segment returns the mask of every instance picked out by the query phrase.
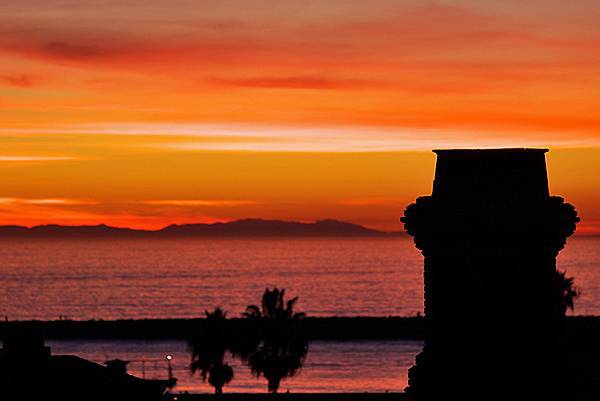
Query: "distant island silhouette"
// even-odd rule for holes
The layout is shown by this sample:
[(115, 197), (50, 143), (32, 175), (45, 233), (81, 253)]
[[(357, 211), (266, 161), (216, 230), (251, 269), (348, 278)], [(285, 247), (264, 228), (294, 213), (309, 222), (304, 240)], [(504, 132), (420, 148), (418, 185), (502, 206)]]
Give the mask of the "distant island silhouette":
[(376, 237), (397, 236), (404, 235), (400, 232), (386, 232), (373, 229), (352, 223), (329, 219), (308, 223), (291, 221), (256, 219), (243, 219), (234, 221), (207, 224), (201, 223), (196, 224), (170, 225), (158, 230), (148, 230), (114, 227), (106, 225), (73, 226), (59, 225), (41, 225), (32, 227), (16, 226), (0, 226), (0, 238), (24, 237), (47, 238), (142, 238), (221, 237)]

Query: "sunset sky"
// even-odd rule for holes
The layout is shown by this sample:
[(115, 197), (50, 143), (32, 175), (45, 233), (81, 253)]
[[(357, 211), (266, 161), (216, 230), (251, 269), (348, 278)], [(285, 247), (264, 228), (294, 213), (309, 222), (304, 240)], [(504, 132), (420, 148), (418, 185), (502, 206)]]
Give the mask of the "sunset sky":
[(483, 1), (267, 1), (101, 0), (77, 1), (32, 0), (0, 1), (0, 224), (100, 224), (154, 229), (173, 223), (208, 222), (253, 217), (308, 221), (331, 217), (389, 230), (401, 230), (398, 220), (405, 206), (417, 196), (430, 193), (435, 159), (431, 149), (453, 147), (547, 147), (551, 193), (564, 196), (581, 213), (581, 233), (600, 233), (600, 6), (597, 1)]

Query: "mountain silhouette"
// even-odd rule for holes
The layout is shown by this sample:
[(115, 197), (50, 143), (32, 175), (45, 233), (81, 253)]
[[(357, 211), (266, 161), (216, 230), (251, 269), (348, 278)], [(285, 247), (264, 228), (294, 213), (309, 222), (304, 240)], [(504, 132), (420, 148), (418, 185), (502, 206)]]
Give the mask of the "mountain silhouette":
[(384, 232), (364, 227), (356, 224), (334, 220), (321, 220), (309, 223), (275, 220), (253, 219), (244, 219), (230, 222), (205, 224), (201, 223), (197, 224), (170, 225), (159, 230), (142, 230), (127, 228), (112, 227), (107, 225), (79, 226), (43, 225), (31, 227), (15, 226), (0, 226), (0, 238), (23, 237), (50, 238), (91, 238), (104, 237), (108, 238), (145, 237), (167, 238), (178, 237), (376, 237), (402, 235), (397, 232)]

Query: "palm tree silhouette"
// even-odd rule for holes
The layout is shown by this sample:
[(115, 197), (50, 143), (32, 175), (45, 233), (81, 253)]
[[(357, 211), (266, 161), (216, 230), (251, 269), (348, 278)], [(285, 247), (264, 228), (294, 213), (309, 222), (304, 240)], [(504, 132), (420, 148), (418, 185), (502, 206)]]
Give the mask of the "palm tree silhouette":
[(566, 272), (562, 271), (556, 271), (555, 278), (555, 288), (557, 292), (558, 299), (559, 305), (559, 309), (562, 316), (566, 315), (567, 309), (574, 310), (574, 302), (576, 298), (580, 296), (580, 291), (574, 284), (574, 277), (566, 277)]
[(217, 308), (212, 312), (205, 311), (206, 319), (206, 328), (201, 331), (199, 335), (190, 341), (190, 345), (192, 349), (192, 361), (190, 367), (192, 374), (199, 371), (203, 381), (208, 380), (209, 384), (215, 388), (215, 393), (221, 394), (223, 387), (233, 379), (234, 375), (232, 367), (224, 362), (225, 353), (228, 347), (228, 338), (224, 326), (226, 319), (226, 314), (221, 308)]
[(232, 380), (234, 376), (233, 368), (227, 364), (222, 363), (214, 365), (211, 369), (209, 376), (208, 381), (215, 389), (215, 394), (223, 394), (222, 388)]
[(275, 287), (272, 291), (267, 288), (263, 294), (262, 301), (262, 309), (255, 305), (248, 305), (245, 312), (242, 315), (247, 318), (262, 319), (299, 319), (304, 317), (307, 315), (302, 312), (297, 313), (293, 311), (294, 306), (300, 297), (296, 297), (284, 302), (285, 289), (279, 290)]
[(261, 307), (254, 305), (249, 305), (243, 314), (245, 318), (254, 320), (261, 329), (260, 339), (256, 345), (255, 349), (245, 355), (240, 355), (245, 359), (251, 370), (257, 377), (264, 376), (268, 382), (268, 391), (275, 394), (278, 390), (282, 379), (296, 375), (302, 366), (308, 351), (308, 341), (298, 324), (299, 320), (305, 317), (305, 313), (298, 313), (293, 310), (298, 298), (298, 296), (285, 302), (284, 298), (285, 290), (279, 290), (275, 287), (272, 291), (267, 288), (263, 294)]

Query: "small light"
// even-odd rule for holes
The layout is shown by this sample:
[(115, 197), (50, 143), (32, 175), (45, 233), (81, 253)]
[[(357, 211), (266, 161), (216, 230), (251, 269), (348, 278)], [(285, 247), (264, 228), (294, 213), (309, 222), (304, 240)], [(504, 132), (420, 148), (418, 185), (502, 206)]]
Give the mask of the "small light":
[(170, 355), (166, 355), (166, 359), (170, 361), (170, 359), (171, 361), (173, 357), (171, 356), (173, 355), (168, 354)]

